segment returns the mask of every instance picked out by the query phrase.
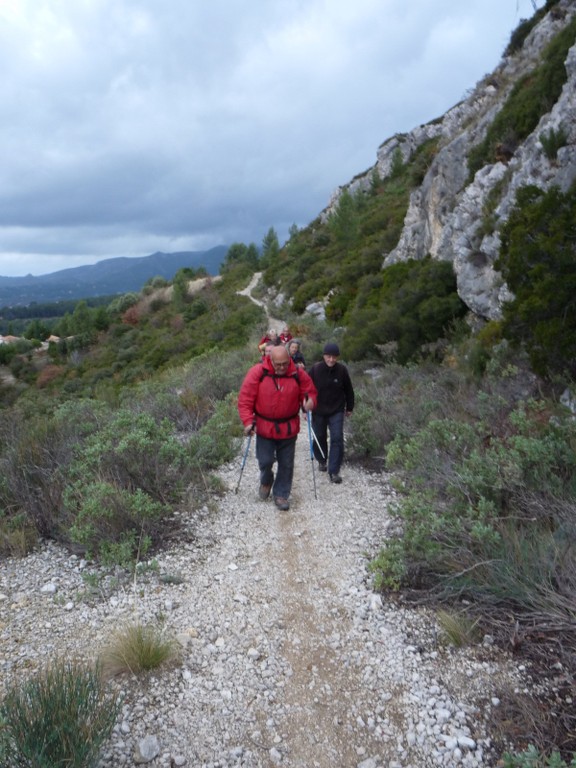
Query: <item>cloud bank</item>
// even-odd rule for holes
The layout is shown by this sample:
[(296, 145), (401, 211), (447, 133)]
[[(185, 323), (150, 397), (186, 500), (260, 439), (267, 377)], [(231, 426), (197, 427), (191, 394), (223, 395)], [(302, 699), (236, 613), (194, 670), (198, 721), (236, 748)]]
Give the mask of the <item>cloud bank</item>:
[(271, 225), (283, 241), (291, 225), (305, 226), (325, 207), (333, 190), (375, 162), (377, 146), (394, 133), (407, 131), (444, 113), (497, 64), (515, 26), (534, 12), (531, 0), (412, 0), (329, 0), (211, 0), (210, 4), (181, 0), (0, 0), (0, 141), (0, 275), (41, 274), (117, 256), (141, 256), (155, 251), (198, 250), (235, 242), (260, 242)]

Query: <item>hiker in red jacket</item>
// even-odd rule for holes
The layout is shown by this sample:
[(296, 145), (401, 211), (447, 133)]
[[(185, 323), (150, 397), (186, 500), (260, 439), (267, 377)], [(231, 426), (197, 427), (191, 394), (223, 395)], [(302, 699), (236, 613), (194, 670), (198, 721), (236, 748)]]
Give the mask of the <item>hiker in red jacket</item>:
[[(238, 409), (246, 436), (256, 431), (256, 455), (260, 470), (259, 498), (266, 501), (272, 491), (276, 507), (281, 510), (288, 510), (293, 476), (296, 439), (300, 428), (300, 407), (309, 412), (315, 407), (317, 394), (316, 388), (306, 371), (297, 368), (284, 346), (275, 346), (270, 350), (270, 355), (249, 370), (241, 386), (238, 398)], [(274, 478), (273, 465), (277, 460), (277, 474)]]

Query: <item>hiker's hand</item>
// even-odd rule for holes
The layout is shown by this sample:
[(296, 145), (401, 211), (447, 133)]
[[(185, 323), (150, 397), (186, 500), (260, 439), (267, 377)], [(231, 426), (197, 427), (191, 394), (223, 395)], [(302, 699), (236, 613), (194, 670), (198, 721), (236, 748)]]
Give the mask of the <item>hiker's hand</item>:
[(313, 399), (307, 396), (303, 402), (302, 406), (304, 411), (307, 412), (311, 411), (314, 407), (314, 403)]
[(249, 424), (244, 427), (244, 434), (245, 436), (249, 436), (253, 435), (255, 430), (254, 428), (255, 424)]

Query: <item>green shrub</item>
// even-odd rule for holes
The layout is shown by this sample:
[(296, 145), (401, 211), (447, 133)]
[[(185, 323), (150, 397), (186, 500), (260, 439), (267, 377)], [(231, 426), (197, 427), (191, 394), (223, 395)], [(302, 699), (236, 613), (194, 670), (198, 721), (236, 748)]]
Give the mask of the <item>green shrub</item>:
[(192, 435), (189, 446), (192, 461), (198, 466), (204, 469), (214, 469), (234, 458), (238, 451), (238, 438), (241, 438), (243, 433), (242, 426), (237, 413), (237, 396), (233, 392), (217, 404), (213, 415), (200, 430)]
[(379, 365), (368, 373), (364, 373), (365, 365), (350, 363), (350, 368), (355, 385), (358, 406), (348, 423), (347, 453), (352, 458), (376, 458), (385, 457), (390, 443), (396, 438), (401, 441), (412, 437), (432, 419), (447, 418), (453, 415), (466, 415), (475, 403), (476, 385), (458, 370), (440, 367), (432, 364), (403, 366), (395, 364)]
[(148, 551), (149, 547), (157, 544), (172, 513), (173, 505), (180, 502), (194, 476), (187, 447), (174, 437), (169, 420), (157, 421), (149, 414), (123, 409), (114, 414), (79, 445), (68, 469), (68, 483), (63, 499), (63, 511), (71, 539), (84, 546), (91, 555), (101, 557), (106, 561), (126, 564)]
[(0, 444), (4, 445), (2, 460), (3, 481), (0, 485), (0, 505), (18, 515), (22, 513), (42, 537), (58, 538), (61, 522), (62, 494), (67, 481), (67, 472), (78, 445), (99, 420), (105, 418), (106, 407), (93, 401), (79, 401), (62, 405), (50, 417), (40, 413), (29, 413), (14, 409), (9, 417), (0, 423)]
[(561, 148), (567, 145), (568, 141), (568, 135), (563, 126), (559, 126), (557, 130), (552, 127), (546, 134), (544, 133), (540, 134), (540, 139), (546, 155), (551, 161), (556, 160), (558, 151)]
[(32, 768), (93, 768), (97, 763), (102, 747), (110, 735), (120, 711), (120, 703), (104, 691), (98, 670), (70, 662), (56, 661), (47, 669), (38, 673), (23, 684), (15, 684), (8, 688), (0, 704), (0, 755), (3, 759), (2, 765)]
[(188, 467), (188, 456), (186, 448), (174, 435), (172, 426), (166, 418), (158, 422), (149, 413), (137, 413), (126, 408), (113, 413), (109, 419), (85, 439), (77, 451), (70, 469), (70, 477), (78, 484), (98, 478), (104, 480), (117, 487), (131, 492), (139, 488), (153, 499), (163, 503), (172, 503), (178, 501), (183, 490), (192, 477)]
[(365, 402), (364, 392), (358, 391), (353, 415), (348, 423), (348, 437), (346, 446), (348, 456), (355, 458), (376, 458), (382, 455), (383, 443), (374, 426), (382, 421), (375, 422), (374, 415), (375, 408)]
[(130, 292), (116, 298), (111, 302), (108, 308), (111, 313), (121, 314), (133, 306), (138, 303), (140, 296), (136, 293)]
[(576, 377), (576, 262), (574, 257), (573, 222), (576, 211), (576, 184), (565, 194), (555, 187), (545, 193), (533, 186), (520, 189), (517, 194), (517, 205), (503, 228), (500, 256), (495, 263), (515, 297), (504, 305), (502, 329), (505, 336), (516, 344), (525, 344), (533, 367), (542, 376), (550, 377), (559, 373)]
[(221, 400), (232, 392), (237, 392), (249, 367), (258, 361), (256, 346), (254, 344), (254, 355), (250, 357), (250, 351), (242, 345), (229, 350), (211, 350), (195, 357), (178, 375), (182, 385), (200, 398), (207, 398), (213, 402)]
[[(392, 575), (382, 572), (381, 583), (398, 582), (398, 574), (402, 574), (404, 584), (421, 587), (441, 584), (445, 593), (458, 594), (462, 591), (493, 602), (508, 601), (527, 610), (548, 611), (562, 615), (573, 609), (571, 594), (575, 585), (576, 530), (570, 522), (576, 503), (576, 425), (567, 420), (544, 421), (541, 416), (542, 408), (529, 404), (514, 410), (496, 423), (497, 406), (491, 435), (486, 421), (466, 424), (449, 420), (432, 421), (410, 440), (394, 440), (388, 449), (388, 464), (402, 471), (404, 493), (397, 511), (403, 523), (403, 537), (394, 544), (394, 554), (403, 562), (395, 564)], [(379, 567), (390, 568), (389, 555), (384, 554)]]
[(147, 554), (153, 542), (157, 542), (162, 532), (164, 521), (171, 515), (171, 508), (156, 501), (140, 489), (130, 491), (105, 481), (83, 480), (71, 484), (66, 488), (63, 501), (71, 520), (69, 534), (72, 542), (82, 545), (89, 557), (101, 560), (106, 565), (129, 566)]
[(355, 360), (374, 357), (380, 345), (386, 345), (393, 341), (397, 343), (396, 359), (402, 364), (417, 357), (423, 345), (435, 342), (446, 334), (448, 328), (455, 319), (464, 315), (466, 308), (456, 292), (456, 280), (451, 263), (433, 260), (429, 257), (422, 260), (410, 260), (392, 265), (384, 269), (372, 289), (359, 297), (363, 304), (350, 318), (343, 341), (343, 353), (348, 359)]
[(540, 752), (531, 744), (524, 752), (514, 754), (507, 752), (503, 755), (501, 763), (503, 768), (576, 768), (576, 755), (573, 755), (570, 762), (566, 762), (557, 751), (553, 751), (550, 755), (546, 755)]

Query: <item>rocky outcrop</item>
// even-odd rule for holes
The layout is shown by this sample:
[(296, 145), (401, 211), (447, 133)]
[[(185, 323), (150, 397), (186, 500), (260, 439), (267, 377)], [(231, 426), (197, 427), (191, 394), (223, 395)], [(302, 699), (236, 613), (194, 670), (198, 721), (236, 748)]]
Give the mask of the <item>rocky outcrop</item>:
[[(376, 165), (336, 191), (322, 216), (327, 217), (337, 205), (340, 194), (346, 188), (352, 193), (370, 188), (375, 173), (383, 179), (389, 176), (400, 155), (404, 162), (409, 162), (416, 150), (432, 138), (438, 140), (438, 150), (419, 187), (412, 192), (400, 239), (392, 252), (383, 255), (383, 266), (411, 258), (420, 259), (427, 255), (452, 262), (456, 273), (459, 295), (474, 313), (486, 319), (498, 319), (501, 315), (502, 302), (510, 298), (510, 293), (494, 266), (500, 247), (499, 225), (509, 216), (519, 187), (532, 184), (545, 190), (555, 185), (565, 192), (576, 178), (576, 45), (571, 49), (565, 62), (568, 78), (560, 97), (549, 113), (544, 115), (532, 134), (510, 152), (504, 147), (494, 163), (483, 167), (470, 180), (468, 166), (469, 151), (481, 141), (518, 80), (537, 66), (547, 44), (571, 19), (576, 11), (571, 0), (561, 0), (531, 31), (519, 52), (504, 58), (495, 71), (480, 82), (466, 99), (447, 112), (442, 119), (415, 129), (408, 134), (392, 137), (378, 148)], [(565, 132), (568, 141), (551, 160), (544, 150), (540, 137), (561, 129)], [(490, 200), (492, 226), (487, 226), (485, 220)], [(497, 205), (492, 204), (497, 195)]]

